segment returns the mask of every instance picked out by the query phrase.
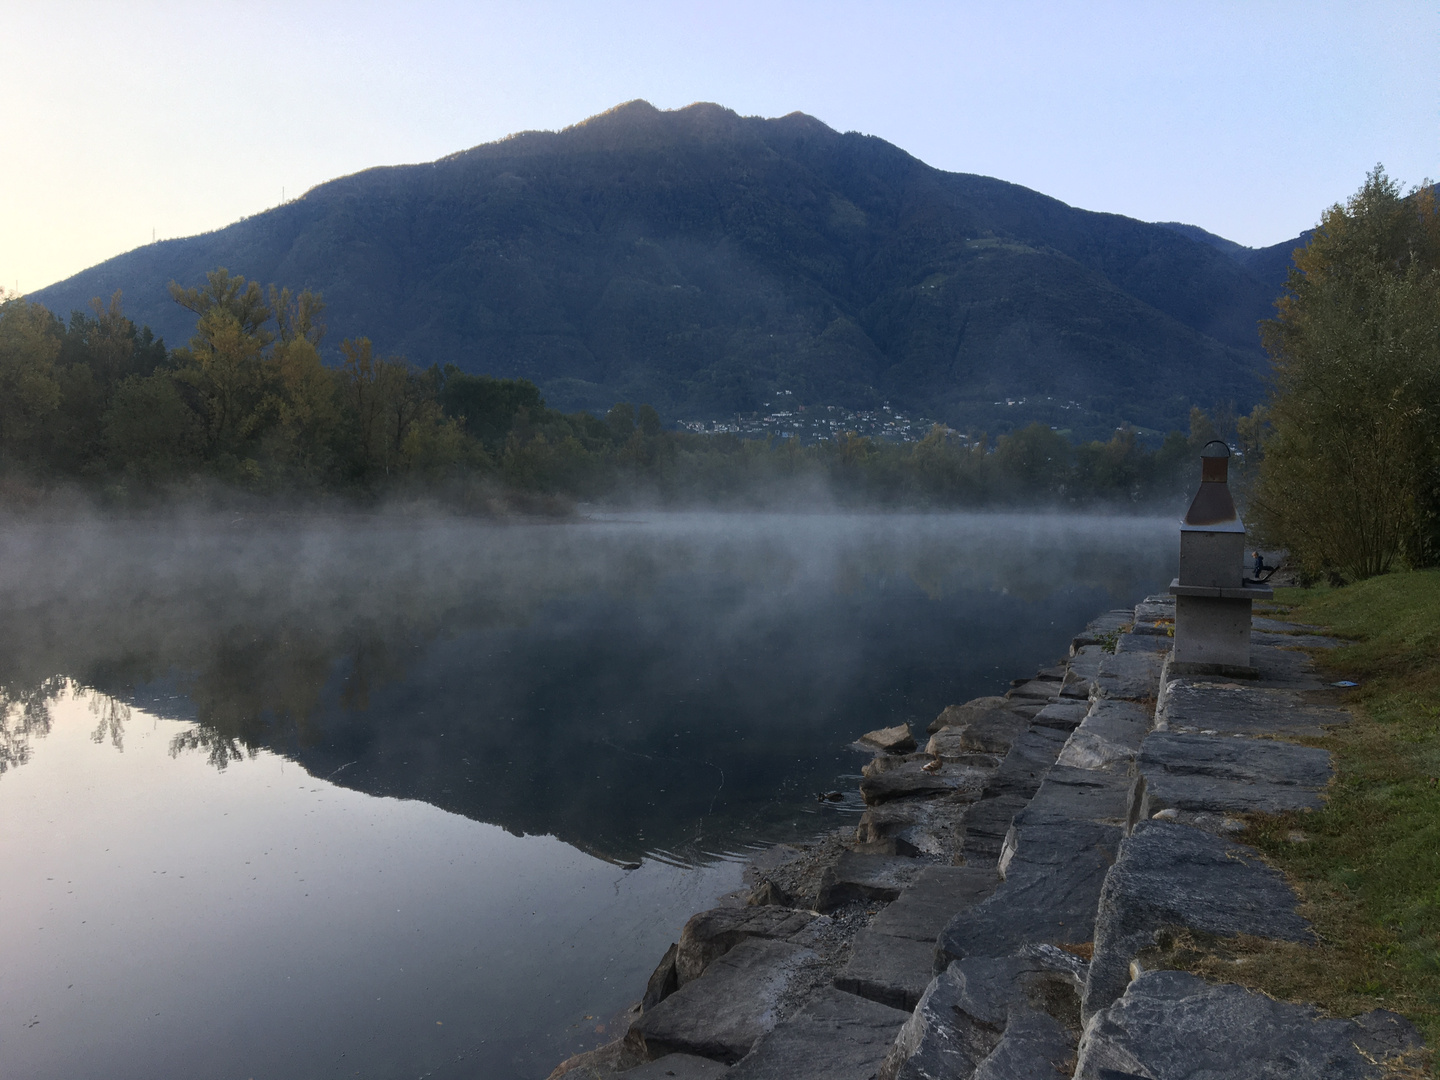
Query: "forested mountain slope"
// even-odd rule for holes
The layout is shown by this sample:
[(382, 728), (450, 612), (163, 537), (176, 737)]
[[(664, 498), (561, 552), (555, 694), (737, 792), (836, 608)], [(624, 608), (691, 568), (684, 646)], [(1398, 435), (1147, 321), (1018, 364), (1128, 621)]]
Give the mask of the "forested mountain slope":
[(332, 349), (343, 337), (363, 335), (420, 365), (453, 363), (466, 371), (532, 379), (555, 407), (604, 409), (617, 400), (650, 401), (668, 418), (718, 417), (764, 407), (773, 391), (791, 390), (795, 404), (865, 407), (885, 401), (916, 413), (993, 431), (1038, 419), (1094, 437), (1125, 421), (1156, 430), (1183, 426), (1190, 405), (1232, 401), (1243, 411), (1263, 394), (1256, 322), (1269, 316), (1277, 287), (1211, 243), (1163, 225), (1079, 210), (1015, 184), (934, 169), (879, 138), (835, 131), (803, 113), (763, 120), (704, 103), (668, 113), (634, 101), (558, 133), (528, 132), (426, 164), (372, 169), (318, 186), (298, 199), (210, 234), (154, 244), (108, 261), (32, 296), (61, 315), (121, 288), (127, 314), (181, 345), (193, 330), (193, 317), (168, 299), (167, 283), (196, 284), (217, 265), (250, 278), (323, 292)]

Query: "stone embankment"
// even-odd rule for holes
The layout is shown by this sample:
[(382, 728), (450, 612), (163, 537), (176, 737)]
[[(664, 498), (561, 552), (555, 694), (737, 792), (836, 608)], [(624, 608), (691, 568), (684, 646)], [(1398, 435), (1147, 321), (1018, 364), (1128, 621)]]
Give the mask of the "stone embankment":
[(948, 707), (930, 726), (923, 751), (908, 729), (879, 730), (861, 741), (876, 753), (859, 786), (867, 808), (858, 825), (805, 846), (774, 847), (747, 870), (748, 889), (690, 920), (655, 972), (625, 1038), (562, 1064), (551, 1076), (572, 1080), (727, 1077), (731, 1080), (1038, 1080), (1165, 1080), (1218, 1076), (1359, 1078), (1381, 1076), (1421, 1045), (1404, 1018), (1382, 1011), (1347, 1020), (1158, 965), (1159, 945), (1181, 933), (1312, 941), (1290, 885), (1244, 842), (1246, 813), (1316, 808), (1332, 775), (1328, 753), (1293, 741), (1349, 719), (1302, 649), (1334, 646), (1315, 629), (1258, 616), (1253, 620), (1255, 681), (1168, 677), (1174, 606), (1170, 597), (1157, 596), (1097, 619), (1073, 642), (1070, 658), (997, 696)]

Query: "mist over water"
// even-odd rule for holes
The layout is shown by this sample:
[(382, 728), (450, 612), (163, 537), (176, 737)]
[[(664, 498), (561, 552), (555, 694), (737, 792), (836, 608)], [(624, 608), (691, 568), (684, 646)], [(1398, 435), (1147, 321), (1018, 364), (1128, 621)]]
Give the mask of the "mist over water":
[[(687, 915), (738, 883), (737, 859), (752, 846), (837, 826), (854, 810), (817, 804), (816, 791), (852, 790), (861, 760), (847, 745), (864, 730), (905, 721), (925, 725), (944, 705), (991, 692), (1063, 655), (1070, 636), (1101, 609), (1132, 604), (1174, 576), (1174, 520), (1013, 514), (635, 514), (553, 524), (498, 524), (393, 513), (304, 517), (9, 521), (0, 533), (0, 820), (29, 822), (2, 841), (10, 922), (0, 992), (8, 1038), (0, 1040), (0, 1072), (80, 1076), (100, 1061), (111, 1077), (175, 1072), (183, 1075), (544, 1076), (566, 1052), (610, 1036), (593, 1030), (630, 1000)], [(56, 951), (56, 874), (83, 883), (64, 904), (105, 906), (101, 897), (126, 896), (126, 915), (64, 924), (87, 945)], [(226, 1063), (188, 1025), (209, 1007)], [(140, 945), (159, 910), (173, 938)], [(248, 932), (206, 936), (217, 920)]]

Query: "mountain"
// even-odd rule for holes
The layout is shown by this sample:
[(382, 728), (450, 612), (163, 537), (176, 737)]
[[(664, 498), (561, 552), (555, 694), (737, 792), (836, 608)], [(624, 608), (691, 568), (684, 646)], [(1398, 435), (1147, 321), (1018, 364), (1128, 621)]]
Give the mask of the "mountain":
[(359, 334), (421, 365), (453, 363), (466, 371), (532, 379), (555, 407), (603, 409), (618, 400), (649, 401), (669, 418), (712, 418), (760, 408), (779, 390), (797, 404), (861, 408), (880, 404), (992, 431), (1037, 419), (1093, 436), (1126, 421), (1151, 430), (1184, 426), (1189, 405), (1232, 401), (1243, 410), (1260, 397), (1265, 362), (1256, 333), (1278, 290), (1267, 268), (1250, 268), (1203, 231), (1084, 211), (1011, 183), (935, 169), (877, 137), (837, 132), (804, 113), (762, 120), (706, 103), (666, 112), (637, 100), (559, 132), (527, 132), (425, 164), (377, 168), (322, 184), (296, 200), (211, 233), (153, 244), (107, 261), (32, 296), (61, 314), (122, 289), (127, 313), (179, 345), (193, 331), (193, 317), (167, 299), (167, 282), (196, 283), (213, 267), (325, 294), (331, 346)]

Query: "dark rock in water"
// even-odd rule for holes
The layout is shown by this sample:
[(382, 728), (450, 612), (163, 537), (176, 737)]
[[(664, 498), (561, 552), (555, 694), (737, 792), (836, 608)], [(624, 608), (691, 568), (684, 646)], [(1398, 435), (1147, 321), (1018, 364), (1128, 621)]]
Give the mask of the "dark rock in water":
[(783, 941), (752, 937), (742, 941), (708, 966), (703, 976), (688, 983), (641, 1016), (630, 1029), (642, 1038), (651, 1058), (680, 1051), (731, 1063), (738, 1060), (778, 1022), (777, 1010), (793, 984), (809, 977), (809, 972), (820, 960), (812, 950)]
[(969, 799), (963, 794), (925, 799), (906, 799), (886, 802), (869, 808), (862, 814), (855, 833), (856, 843), (872, 847), (875, 852), (913, 856), (919, 854), (938, 856), (951, 855), (961, 847)]
[(915, 750), (917, 744), (907, 723), (896, 726), (874, 730), (861, 736), (859, 742), (888, 753), (906, 753)]
[(989, 899), (950, 920), (937, 942), (937, 965), (972, 956), (1007, 956), (1030, 944), (1083, 944), (1092, 941), (1096, 912), (1105, 875), (1113, 863), (1123, 831), (1120, 827), (1081, 821), (1044, 823), (1036, 826), (1017, 825), (1013, 852), (1005, 871), (1005, 878)]
[(1329, 752), (1279, 741), (1155, 732), (1143, 743), (1137, 765), (1145, 780), (1144, 794), (1139, 816), (1146, 819), (1162, 809), (1173, 808), (1183, 811), (1280, 813), (1288, 810), (1317, 809), (1322, 805), (1321, 793), (1331, 775)]
[(878, 758), (865, 767), (860, 785), (860, 792), (866, 804), (872, 806), (894, 799), (952, 794), (979, 798), (991, 771), (941, 761), (938, 767), (931, 767), (936, 759), (918, 754), (915, 759), (907, 760), (886, 757)]
[(817, 900), (817, 911), (828, 911), (853, 901), (890, 901), (896, 899), (907, 884), (915, 879), (923, 865), (907, 858), (860, 854), (847, 851), (842, 854), (837, 863), (825, 871)]
[(1167, 684), (1156, 714), (1156, 730), (1180, 733), (1204, 732), (1223, 734), (1297, 736), (1321, 736), (1327, 727), (1349, 722), (1349, 713), (1336, 707), (1312, 702), (1295, 691), (1246, 687), (1235, 684), (1176, 679)]
[(626, 1080), (713, 1080), (730, 1075), (730, 1070), (724, 1065), (714, 1060), (687, 1054), (671, 1054), (618, 1075)]
[(676, 967), (676, 957), (679, 943), (672, 943), (650, 977), (641, 1004), (642, 1011), (650, 1009), (676, 990), (679, 985)]
[(960, 747), (972, 752), (1003, 754), (1009, 750), (1015, 739), (1029, 727), (1029, 719), (1019, 712), (1009, 709), (990, 709), (973, 715), (968, 723), (961, 728)]
[(905, 1013), (831, 988), (819, 990), (796, 1016), (783, 1023), (759, 1041), (751, 1053), (725, 1074), (735, 1080), (872, 1080), (907, 1017)]
[(935, 940), (953, 916), (972, 907), (989, 896), (999, 884), (998, 874), (990, 868), (940, 866), (930, 865), (923, 868), (899, 898), (882, 909), (871, 922), (870, 928), (884, 935), (913, 939), (928, 944), (931, 963), (927, 966), (933, 968), (933, 948)]
[(1079, 1032), (1079, 990), (1083, 977), (1084, 963), (1055, 949), (1035, 949), (1018, 956), (969, 959), (952, 964), (932, 982), (898, 1036), (878, 1075), (884, 1080), (930, 1080), (983, 1077), (993, 1080), (1036, 1080), (1069, 1077)]
[(1264, 864), (1255, 850), (1186, 826), (1157, 822), (1142, 822), (1120, 847), (1119, 855), (1105, 882), (1100, 898), (1095, 934), (1095, 946), (1083, 1000), (1086, 1019), (1118, 998), (1128, 984), (1131, 959), (1155, 943), (1157, 933), (1166, 928), (1185, 928), (1223, 936), (1241, 934), (1292, 941), (1312, 940), (1308, 923), (1296, 913), (1296, 896), (1279, 872)]
[(1149, 709), (1133, 702), (1101, 697), (1095, 701), (1081, 724), (1071, 735), (1056, 764), (1085, 769), (1128, 772), (1144, 739), (1151, 729), (1152, 715)]
[(699, 913), (687, 921), (676, 949), (674, 963), (678, 988), (698, 978), (712, 962), (746, 939), (754, 937), (784, 939), (804, 929), (812, 921), (812, 915), (783, 907), (758, 905), (741, 907), (722, 907)]
[(1099, 1013), (1087, 1027), (1079, 1048), (1075, 1080), (1113, 1080), (1128, 1077), (1186, 1080), (1240, 1076), (1257, 1080), (1368, 1080), (1386, 1075), (1383, 1062), (1420, 1047), (1420, 1037), (1401, 1016), (1379, 1011), (1351, 1020), (1320, 1018), (1314, 1008), (1283, 1003), (1235, 985), (1212, 985), (1186, 972), (1160, 971), (1145, 973), (1132, 982), (1122, 998)]
[(992, 710), (1003, 709), (1006, 703), (1005, 698), (997, 696), (976, 698), (963, 704), (947, 706), (928, 726), (927, 732), (932, 734), (944, 727), (951, 726), (964, 726), (972, 722), (975, 717)]
[(834, 981), (839, 989), (897, 1009), (913, 1010), (934, 975), (934, 942), (887, 935), (865, 927), (853, 938), (851, 959)]
[(746, 900), (747, 906), (773, 906), (788, 907), (792, 906), (791, 898), (777, 885), (772, 881), (767, 879), (761, 882), (749, 895)]
[(1101, 661), (1095, 681), (1097, 695), (1101, 697), (1138, 701), (1154, 700), (1157, 696), (1160, 676), (1166, 653), (1146, 650), (1117, 652)]

